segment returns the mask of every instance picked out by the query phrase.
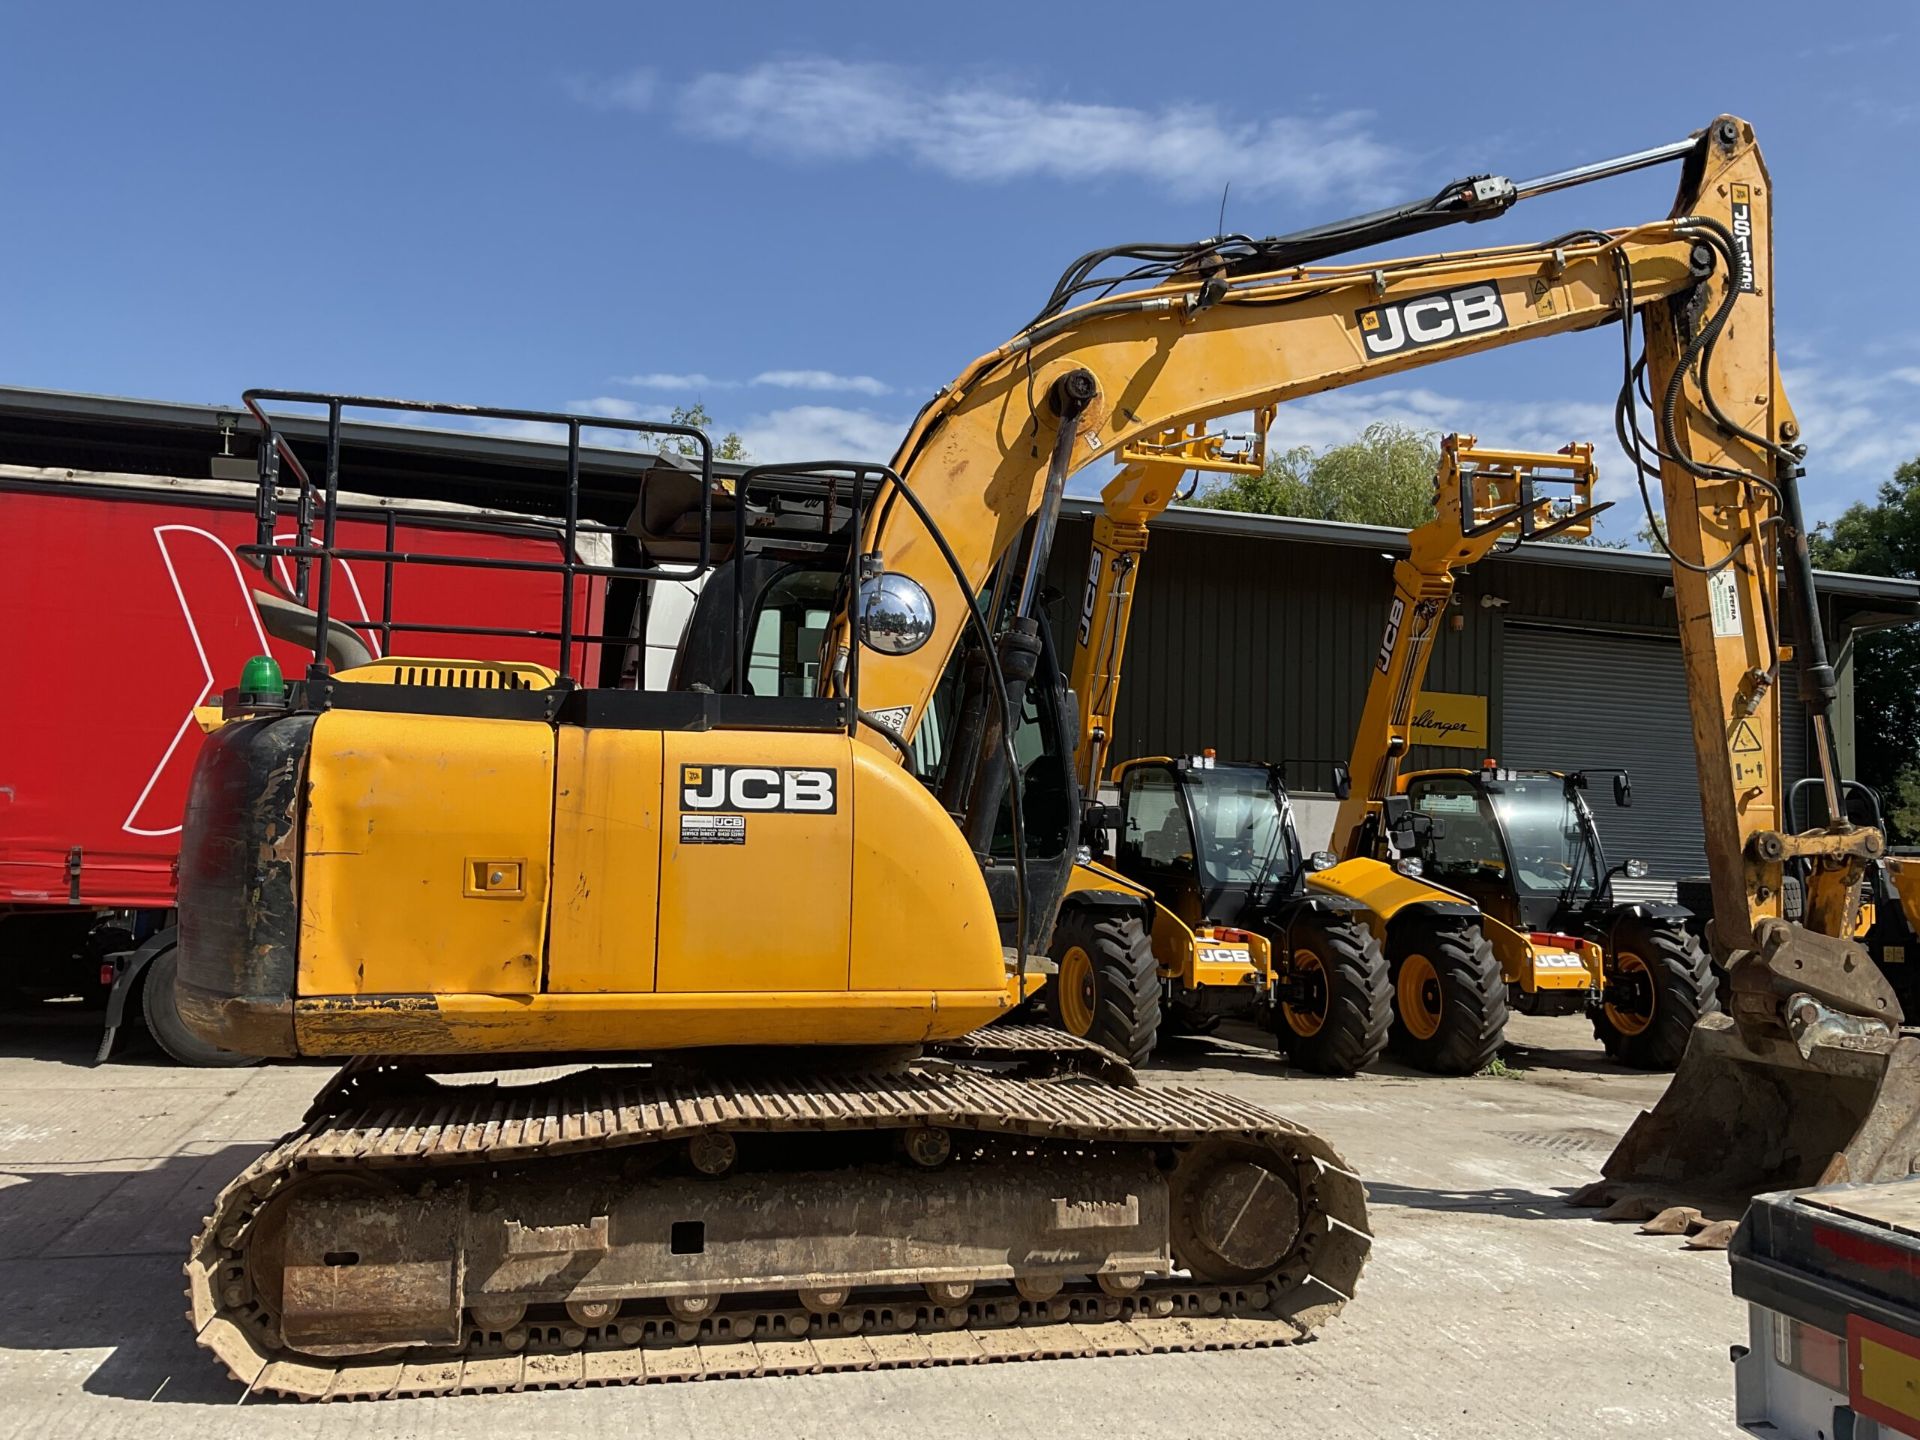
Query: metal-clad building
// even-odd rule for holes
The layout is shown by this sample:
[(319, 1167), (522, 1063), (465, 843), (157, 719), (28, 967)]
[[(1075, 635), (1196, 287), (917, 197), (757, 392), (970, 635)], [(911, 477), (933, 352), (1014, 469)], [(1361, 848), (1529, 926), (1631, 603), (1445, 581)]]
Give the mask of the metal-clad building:
[[(1351, 745), (1391, 591), (1391, 564), (1407, 547), (1394, 529), (1176, 508), (1156, 521), (1141, 576), (1112, 756), (1181, 752), (1211, 746), (1224, 755), (1286, 761), (1296, 790), (1324, 790)], [(1483, 562), (1462, 578), (1426, 677), (1425, 696), (1472, 717), (1458, 744), (1415, 746), (1409, 766), (1478, 764), (1488, 754), (1516, 767), (1628, 766), (1635, 775), (1633, 810), (1602, 817), (1617, 854), (1638, 853), (1666, 877), (1701, 869), (1697, 785), (1664, 557), (1543, 543)], [(255, 438), (240, 409), (0, 388), (0, 463), (223, 479), (250, 488)], [(347, 437), (355, 474), (396, 490), (528, 512), (550, 497), (558, 447), (528, 440), (350, 424)], [(1869, 576), (1823, 575), (1823, 614), (1843, 678), (1838, 727), (1844, 765), (1851, 762), (1847, 637), (1855, 631), (1920, 617), (1920, 584)], [(638, 475), (673, 459), (590, 451), (584, 504), (613, 520), (626, 515)], [(1069, 500), (1051, 560), (1062, 609), (1079, 602), (1095, 505)], [(1805, 768), (1806, 743), (1798, 706), (1786, 705), (1786, 758), (1794, 774)], [(1302, 804), (1303, 825), (1324, 835), (1331, 807)], [(319, 422), (288, 420), (295, 444), (311, 443)]]
[[(1285, 762), (1297, 789), (1324, 790), (1332, 763), (1349, 755), (1392, 591), (1392, 565), (1407, 550), (1404, 533), (1386, 528), (1176, 508), (1157, 520), (1140, 575), (1113, 743), (1113, 757), (1190, 752), (1209, 745), (1223, 755)], [(1438, 634), (1422, 694), (1485, 722), (1467, 725), (1456, 745), (1415, 745), (1407, 767), (1476, 765), (1489, 756), (1514, 767), (1627, 767), (1634, 776), (1633, 807), (1617, 813), (1596, 790), (1603, 833), (1616, 856), (1638, 855), (1666, 880), (1704, 869), (1698, 788), (1670, 586), (1670, 565), (1662, 555), (1538, 543), (1484, 561), (1460, 577), (1453, 605)], [(1849, 636), (1859, 630), (1920, 617), (1920, 585), (1899, 579), (1822, 574), (1822, 610), (1831, 648), (1839, 655), (1843, 691), (1837, 726), (1844, 765), (1851, 762)], [(1095, 505), (1070, 501), (1053, 557), (1052, 585), (1075, 605), (1082, 590)], [(1788, 675), (1783, 686), (1783, 760), (1791, 780), (1809, 766), (1805, 725)], [(1309, 812), (1326, 825), (1327, 806)]]

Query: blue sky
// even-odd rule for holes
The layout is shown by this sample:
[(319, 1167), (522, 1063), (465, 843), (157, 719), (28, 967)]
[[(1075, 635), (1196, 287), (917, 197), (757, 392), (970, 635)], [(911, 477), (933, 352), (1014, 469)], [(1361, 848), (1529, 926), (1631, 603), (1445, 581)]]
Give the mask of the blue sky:
[[(1211, 235), (1228, 181), (1227, 228), (1269, 234), (1421, 194), (1474, 169), (1525, 177), (1679, 137), (1726, 109), (1755, 122), (1777, 185), (1776, 294), (1789, 389), (1812, 447), (1808, 508), (1828, 516), (1920, 451), (1920, 291), (1909, 274), (1920, 201), (1920, 22), (1912, 5), (1826, 3), (1785, 24), (1771, 3), (1720, 15), (1670, 3), (1566, 7), (1123, 5), (361, 5), (327, 7), (15, 4), (0, 10), (0, 383), (226, 403), (253, 384), (641, 414), (699, 400), (762, 459), (887, 454), (928, 392), (1031, 315), (1066, 262), (1097, 244)], [(1535, 344), (1294, 405), (1280, 415), (1274, 444), (1330, 444), (1383, 417), (1529, 446), (1609, 436), (1618, 336), (1606, 331)], [(1546, 198), (1438, 243), (1502, 244), (1665, 215), (1675, 179), (1668, 169)], [(1616, 458), (1603, 488), (1624, 498), (1626, 469)]]

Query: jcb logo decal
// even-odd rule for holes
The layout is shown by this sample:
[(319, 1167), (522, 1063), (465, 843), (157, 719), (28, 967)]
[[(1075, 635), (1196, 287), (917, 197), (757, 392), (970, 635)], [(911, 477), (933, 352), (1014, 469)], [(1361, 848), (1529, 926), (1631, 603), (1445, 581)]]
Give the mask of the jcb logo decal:
[(749, 813), (834, 813), (837, 807), (837, 772), (830, 768), (723, 765), (682, 765), (681, 770), (681, 809), (691, 811)]
[(1100, 583), (1106, 560), (1105, 554), (1097, 545), (1091, 551), (1078, 630), (1078, 642), (1084, 646), (1090, 642), (1091, 626), (1096, 606)]
[(1382, 358), (1408, 349), (1505, 328), (1509, 322), (1500, 293), (1495, 285), (1484, 283), (1425, 294), (1364, 309), (1356, 313), (1368, 358)]
[(1729, 186), (1731, 205), (1731, 225), (1738, 270), (1736, 280), (1738, 291), (1751, 293), (1756, 290), (1753, 249), (1753, 227), (1751, 209), (1751, 187), (1744, 183), (1735, 183)]
[(1390, 668), (1392, 653), (1398, 638), (1405, 611), (1404, 601), (1397, 596), (1392, 601), (1376, 663), (1379, 673), (1386, 674)]

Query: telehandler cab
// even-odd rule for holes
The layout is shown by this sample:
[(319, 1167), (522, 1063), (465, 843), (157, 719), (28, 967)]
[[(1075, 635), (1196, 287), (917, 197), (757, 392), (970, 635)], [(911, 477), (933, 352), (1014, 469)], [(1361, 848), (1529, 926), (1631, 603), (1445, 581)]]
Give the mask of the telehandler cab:
[[(1271, 1028), (1295, 1065), (1321, 1074), (1352, 1074), (1377, 1058), (1385, 1044), (1389, 1017), (1386, 961), (1356, 902), (1308, 889), (1306, 875), (1334, 862), (1329, 852), (1303, 853), (1281, 766), (1218, 760), (1210, 749), (1192, 757), (1150, 757), (1123, 762), (1113, 773), (1121, 794), (1110, 864), (1120, 875), (1149, 889), (1156, 901), (1152, 948), (1161, 965), (1163, 1031), (1206, 1033), (1225, 1017), (1248, 1019)], [(1076, 947), (1059, 954), (1056, 1008), (1069, 1028), (1087, 1017), (1076, 1007), (1098, 991), (1080, 966)]]
[[(1423, 877), (1466, 896), (1487, 916), (1529, 939), (1537, 966), (1559, 963), (1571, 973), (1602, 977), (1600, 984), (1563, 989), (1509, 987), (1508, 1004), (1528, 1014), (1565, 1014), (1584, 1009), (1611, 1058), (1638, 1068), (1670, 1069), (1679, 1063), (1695, 1021), (1716, 1009), (1709, 958), (1687, 927), (1688, 912), (1678, 904), (1615, 899), (1616, 877), (1645, 878), (1645, 862), (1631, 858), (1609, 867), (1597, 824), (1584, 798), (1594, 778), (1611, 774), (1614, 802), (1631, 805), (1631, 781), (1625, 770), (1561, 772), (1502, 769), (1489, 759), (1480, 770), (1440, 769), (1411, 772), (1400, 779), (1410, 810), (1429, 822), (1413, 830), (1410, 854)], [(1398, 996), (1401, 1013), (1437, 1014), (1439, 994)]]

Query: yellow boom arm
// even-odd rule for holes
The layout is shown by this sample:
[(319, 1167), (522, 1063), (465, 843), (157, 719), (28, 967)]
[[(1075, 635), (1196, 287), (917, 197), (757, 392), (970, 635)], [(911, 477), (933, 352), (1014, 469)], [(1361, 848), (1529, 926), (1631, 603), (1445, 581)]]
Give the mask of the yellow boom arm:
[(1366, 265), (1312, 266), (1235, 280), (1220, 293), (1201, 282), (1169, 285), (1079, 307), (1024, 332), (966, 368), (914, 424), (893, 463), (939, 524), (967, 583), (961, 593), (928, 531), (906, 505), (876, 504), (864, 547), (925, 584), (937, 608), (933, 639), (910, 656), (866, 655), (861, 662), (861, 703), (868, 711), (908, 708), (902, 733), (911, 737), (960, 636), (966, 607), (1041, 504), (1060, 423), (1046, 402), (1056, 383), (1080, 371), (1090, 378), (1093, 397), (1073, 422), (1070, 469), (1236, 414), (1261, 411), (1300, 397), (1537, 337), (1588, 328), (1620, 318), (1629, 282), (1636, 305), (1676, 295), (1694, 284), (1694, 244), (1672, 220), (1607, 234), (1589, 233), (1560, 245), (1506, 247)]
[[(994, 595), (1031, 601), (1066, 475), (1101, 457), (1125, 460), (1105, 539), (1137, 558), (1140, 526), (1174, 493), (1168, 445), (1190, 444), (1216, 419), (1514, 343), (1641, 315), (1647, 347), (1639, 382), (1653, 401), (1641, 414), (1633, 383), (1621, 387), (1621, 427), (1643, 476), (1658, 474), (1665, 497), (1721, 943), (1776, 956), (1790, 937), (1780, 918), (1783, 861), (1803, 854), (1816, 862), (1806, 920), (1822, 936), (1850, 934), (1862, 857), (1881, 848), (1879, 833), (1840, 826), (1799, 838), (1781, 832), (1778, 683), (1784, 656), (1778, 561), (1786, 555), (1824, 775), (1837, 785), (1824, 709), (1833, 681), (1821, 650), (1796, 490), (1798, 432), (1779, 381), (1772, 330), (1771, 184), (1749, 125), (1721, 116), (1688, 147), (1672, 217), (1614, 232), (1582, 231), (1546, 245), (1498, 247), (1363, 264), (1301, 266), (1247, 274), (1222, 268), (1053, 313), (970, 365), (915, 420), (893, 464), (941, 533), (946, 552), (915, 508), (883, 494), (870, 513), (862, 547), (883, 567), (918, 578), (936, 603), (930, 642), (911, 654), (868, 653), (860, 669), (862, 708), (901, 717), (898, 734), (912, 737), (989, 577), (1024, 531), (1023, 577), (1003, 569)], [(1883, 981), (1873, 990), (1846, 955), (1834, 954), (1801, 989), (1857, 1014), (1899, 1014)], [(1107, 729), (1126, 611), (1120, 605), (1105, 633), (1106, 677), (1085, 690)], [(1752, 1014), (1780, 1015), (1782, 965), (1757, 964)], [(850, 643), (845, 615), (829, 634), (830, 660)], [(1374, 744), (1393, 727), (1386, 715), (1369, 720)], [(1572, 181), (1550, 176), (1535, 191)]]

